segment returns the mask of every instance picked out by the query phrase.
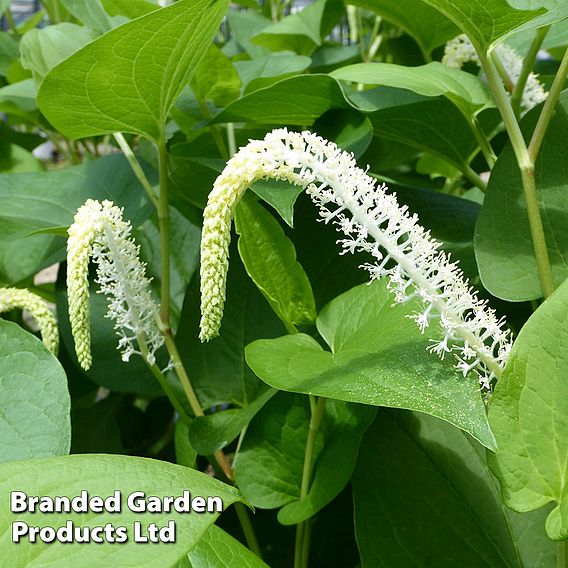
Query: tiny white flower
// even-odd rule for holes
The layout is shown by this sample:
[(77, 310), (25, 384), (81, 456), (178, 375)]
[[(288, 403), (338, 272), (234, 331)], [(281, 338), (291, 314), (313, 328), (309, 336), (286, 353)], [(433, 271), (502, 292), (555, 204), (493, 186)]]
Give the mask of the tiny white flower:
[(134, 354), (139, 354), (138, 338), (143, 338), (147, 345), (149, 363), (155, 362), (155, 352), (164, 342), (157, 323), (158, 307), (151, 294), (150, 281), (145, 274), (145, 265), (139, 259), (139, 248), (132, 239), (130, 224), (122, 219), (123, 210), (107, 200), (100, 202), (89, 199), (78, 210), (68, 232), (67, 283), (70, 321), (79, 363), (86, 371), (92, 365), (89, 308), (89, 291), (88, 270), (89, 258), (93, 259), (97, 266), (97, 281), (100, 293), (107, 295), (108, 305), (107, 317), (113, 320), (119, 338), (118, 347), (125, 362)]
[(442, 244), (431, 238), (430, 233), (419, 225), (417, 216), (409, 214), (406, 206), (400, 206), (395, 197), (357, 166), (353, 156), (344, 152), (335, 145), (310, 132), (297, 133), (279, 129), (267, 134), (264, 140), (252, 141), (236, 153), (214, 184), (204, 215), (201, 249), (201, 310), (200, 339), (205, 342), (218, 335), (224, 306), (231, 223), (235, 206), (250, 184), (261, 178), (281, 179), (304, 188), (319, 208), (322, 220), (336, 225), (348, 237), (339, 241), (344, 252), (364, 251), (371, 254), (377, 262), (363, 265), (369, 272), (372, 279), (386, 277), (397, 302), (405, 302), (416, 296), (422, 300), (423, 308), (414, 318), (422, 331), (434, 320), (440, 327), (443, 337), (429, 349), (442, 357), (447, 352), (455, 352), (459, 357), (458, 368), (465, 373), (476, 368), (483, 385), (488, 386), (493, 377), (501, 375), (510, 346), (509, 333), (484, 301), (480, 301), (464, 279), (461, 271), (440, 248)]

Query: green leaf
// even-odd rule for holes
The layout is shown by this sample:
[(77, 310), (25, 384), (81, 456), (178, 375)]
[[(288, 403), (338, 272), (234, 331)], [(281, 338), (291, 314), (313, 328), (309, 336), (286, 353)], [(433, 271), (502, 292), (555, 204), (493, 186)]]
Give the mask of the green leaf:
[(330, 22), (335, 22), (341, 17), (343, 9), (341, 3), (336, 0), (317, 0), (300, 10), (285, 17), (280, 21), (265, 27), (260, 34), (253, 36), (252, 41), (274, 51), (292, 50), (301, 55), (310, 55), (316, 48), (322, 44), (322, 38), (331, 31)]
[(244, 407), (225, 410), (209, 415), (198, 417), (193, 421), (189, 430), (189, 439), (193, 448), (201, 455), (210, 455), (228, 445), (236, 439), (241, 432), (272, 397), (278, 392), (274, 389), (268, 389)]
[(251, 92), (255, 90), (269, 86), (287, 76), (300, 74), (310, 66), (311, 60), (309, 57), (290, 54), (281, 54), (277, 53), (249, 60), (235, 61), (234, 66), (241, 78), (245, 92)]
[(491, 459), (492, 468), (500, 481), (504, 502), (515, 511), (524, 512), (537, 509), (552, 501), (557, 505), (547, 518), (546, 529), (550, 538), (558, 540), (568, 538), (567, 466), (568, 462), (568, 386), (564, 369), (568, 360), (568, 285), (565, 283), (539, 307), (522, 329), (515, 342), (505, 370), (495, 389), (488, 414), (500, 449), (498, 456)]
[(54, 25), (50, 25), (41, 29), (32, 29), (23, 36), (20, 46), (22, 66), (32, 71), (35, 83), (38, 88), (46, 74), (57, 65), (84, 46), (96, 39), (97, 33), (89, 28), (65, 22)]
[(278, 515), (279, 522), (286, 524), (296, 524), (314, 515), (336, 497), (348, 483), (355, 465), (360, 440), (365, 430), (374, 418), (375, 410), (367, 407), (327, 399), (323, 420), (317, 435), (314, 457), (313, 481), (308, 496), (305, 500), (299, 501), (305, 450), (309, 426), (309, 408), (306, 397), (280, 394), (267, 404), (250, 425), (235, 464), (235, 475), (239, 487), (248, 501), (253, 505), (264, 508), (276, 508), (285, 505)]
[(15, 324), (0, 319), (0, 461), (17, 460), (65, 455), (69, 452), (71, 435), (70, 417), (70, 401), (65, 372), (57, 360), (38, 339)]
[(356, 533), (363, 567), (388, 566), (405, 566), (451, 568), (456, 566), (519, 567), (555, 568), (555, 546), (544, 537), (544, 531), (533, 518), (520, 519), (500, 502), (495, 480), (488, 469), (484, 450), (466, 435), (443, 422), (424, 415), (402, 412), (382, 411), (363, 438), (353, 482)]
[[(13, 62), (18, 59), (20, 53), (18, 41), (13, 36), (6, 32), (0, 32), (0, 74), (5, 76)], [(0, 8), (1, 10), (1, 3)]]
[(282, 181), (276, 180), (261, 180), (251, 185), (250, 189), (276, 210), (289, 227), (293, 227), (294, 207), (296, 200), (303, 190), (298, 187)]
[[(221, 498), (225, 507), (241, 499), (239, 492), (234, 488), (220, 482), (207, 475), (188, 468), (164, 462), (136, 457), (91, 454), (0, 464), (0, 496), (3, 503), (8, 503), (11, 491), (16, 488), (30, 495), (53, 496), (57, 495), (78, 496), (83, 489), (92, 495), (108, 497), (118, 490), (122, 495), (121, 513), (104, 512), (99, 514), (59, 513), (39, 516), (35, 513), (12, 513), (5, 509), (0, 520), (0, 534), (11, 534), (11, 523), (17, 520), (25, 522), (32, 526), (50, 526), (57, 529), (68, 521), (83, 527), (103, 526), (107, 523), (127, 528), (129, 541), (118, 545), (106, 542), (93, 547), (79, 543), (30, 543), (24, 539), (17, 547), (8, 539), (4, 539), (0, 547), (1, 556), (10, 558), (11, 566), (31, 568), (48, 565), (69, 566), (113, 565), (120, 566), (131, 564), (168, 568), (187, 554), (197, 543), (206, 530), (214, 523), (219, 513), (190, 514), (173, 511), (149, 514), (134, 513), (127, 507), (126, 499), (132, 492), (143, 491), (148, 496), (181, 496), (184, 490), (191, 491), (191, 498), (217, 496)], [(161, 527), (173, 520), (176, 528), (176, 542), (143, 546), (133, 541), (135, 521), (140, 521), (144, 527), (153, 522)]]
[(120, 15), (125, 16), (131, 19), (137, 18), (143, 16), (160, 8), (157, 4), (144, 0), (102, 0), (102, 3), (105, 10), (110, 16), (116, 16)]
[(221, 107), (226, 106), (239, 97), (241, 85), (241, 81), (233, 64), (214, 43), (209, 49), (197, 67), (192, 79), (191, 84), (193, 90), (198, 100), (202, 101), (209, 100), (213, 101), (215, 105)]
[(235, 40), (240, 47), (253, 59), (269, 55), (270, 51), (266, 48), (252, 42), (251, 38), (271, 24), (271, 21), (264, 17), (256, 11), (244, 11), (232, 9), (227, 12), (227, 19)]
[(441, 46), (459, 33), (458, 28), (448, 19), (421, 0), (349, 0), (353, 4), (374, 11), (401, 28), (414, 38), (424, 53), (429, 54), (437, 47)]
[(66, 9), (75, 17), (84, 24), (100, 34), (110, 31), (114, 27), (123, 23), (128, 20), (121, 16), (112, 18), (106, 13), (100, 0), (61, 0)]
[(317, 328), (332, 352), (327, 352), (312, 338), (303, 334), (290, 335), (273, 340), (261, 340), (247, 346), (246, 355), (248, 364), (262, 380), (275, 388), (359, 403), (417, 410), (443, 419), (468, 432), (488, 448), (495, 449), (495, 443), (488, 424), (477, 383), (471, 377), (465, 378), (456, 372), (453, 361), (449, 359), (442, 361), (427, 352), (432, 337), (436, 337), (436, 329), (429, 329), (424, 335), (407, 316), (418, 310), (414, 302), (393, 305), (393, 299), (384, 281), (356, 287), (335, 299), (318, 315)]
[(262, 88), (251, 93), (234, 102), (213, 119), (213, 123), (253, 121), (260, 124), (275, 124), (308, 125), (325, 112), (333, 108), (351, 108), (350, 104), (345, 100), (341, 88), (336, 80), (326, 75), (305, 75), (282, 80), (267, 88)]
[(0, 0), (0, 16), (3, 15), (3, 14), (10, 5), (10, 0)]
[(514, 9), (506, 0), (421, 0), (436, 9), (457, 25), (469, 38), (478, 50), (487, 51), (491, 45), (509, 35), (523, 25), (544, 13), (544, 9), (522, 11)]
[(212, 525), (205, 533), (194, 548), (189, 552), (188, 557), (191, 568), (268, 568), (268, 566), (257, 556), (242, 544), (216, 525)]
[(182, 0), (110, 31), (54, 68), (45, 78), (38, 94), (38, 105), (53, 125), (68, 137), (75, 138), (124, 131), (140, 134), (156, 141), (163, 139), (165, 125), (169, 111), (207, 50), (227, 7), (227, 0)]
[(524, 25), (522, 29), (536, 29), (543, 26), (560, 22), (568, 18), (568, 5), (562, 0), (507, 0), (512, 7), (522, 10), (540, 9), (545, 8), (547, 12)]
[(340, 80), (349, 81), (366, 85), (387, 86), (408, 89), (418, 94), (430, 97), (445, 96), (457, 106), (466, 116), (471, 115), (483, 107), (493, 106), (487, 90), (478, 77), (459, 69), (454, 69), (437, 62), (432, 62), (425, 65), (414, 67), (383, 63), (366, 63), (350, 65), (331, 72), (330, 75)]
[[(512, 148), (509, 143), (500, 155), (490, 178), (485, 201), (476, 227), (475, 250), (483, 285), (495, 296), (512, 301), (522, 301), (540, 298), (542, 294), (523, 191), (520, 171)], [(568, 92), (561, 97), (548, 129), (537, 160), (535, 178), (537, 193), (554, 281), (558, 287), (568, 276), (568, 194), (568, 185), (566, 179), (566, 156), (563, 149), (568, 142)], [(540, 107), (527, 115), (521, 123), (526, 140), (530, 137), (540, 113)]]
[(280, 225), (261, 205), (247, 195), (238, 204), (235, 215), (236, 230), (239, 235), (238, 245), (239, 253), (247, 272), (267, 300), (274, 311), (287, 327), (313, 323), (316, 317), (315, 301), (310, 283), (304, 270), (296, 259), (296, 252), (293, 244), (285, 234)]

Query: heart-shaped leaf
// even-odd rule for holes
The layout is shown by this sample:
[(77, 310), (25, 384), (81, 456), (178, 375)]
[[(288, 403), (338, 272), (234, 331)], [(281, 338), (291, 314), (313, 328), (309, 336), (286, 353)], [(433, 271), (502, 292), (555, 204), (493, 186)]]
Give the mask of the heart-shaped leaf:
[(483, 444), (494, 450), (495, 443), (487, 421), (477, 382), (470, 377), (465, 378), (455, 370), (453, 361), (448, 358), (444, 361), (427, 352), (434, 329), (422, 335), (414, 323), (407, 316), (415, 312), (418, 307), (411, 302), (393, 306), (393, 297), (387, 290), (385, 281), (359, 286), (333, 300), (320, 314), (317, 321), (318, 330), (332, 351), (326, 351), (312, 338), (303, 334), (290, 335), (271, 340), (260, 340), (246, 347), (246, 357), (249, 365), (261, 379), (276, 388), (353, 402), (417, 410), (439, 417), (470, 433)]

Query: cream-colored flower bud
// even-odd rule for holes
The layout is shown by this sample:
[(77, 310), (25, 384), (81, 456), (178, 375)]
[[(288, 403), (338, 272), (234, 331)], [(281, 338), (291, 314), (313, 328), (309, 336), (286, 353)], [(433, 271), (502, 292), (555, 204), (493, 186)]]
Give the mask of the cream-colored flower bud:
[(26, 289), (12, 288), (0, 288), (0, 313), (6, 312), (15, 309), (22, 309), (27, 311), (34, 320), (40, 331), (44, 345), (55, 355), (58, 353), (59, 341), (58, 329), (56, 320), (46, 301), (42, 298)]

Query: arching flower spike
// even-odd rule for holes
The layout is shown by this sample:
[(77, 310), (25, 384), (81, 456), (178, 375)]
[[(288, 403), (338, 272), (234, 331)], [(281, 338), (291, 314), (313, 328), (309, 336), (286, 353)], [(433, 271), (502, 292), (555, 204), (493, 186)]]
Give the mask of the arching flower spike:
[(344, 152), (335, 145), (310, 132), (294, 133), (281, 128), (270, 133), (263, 140), (251, 142), (236, 153), (216, 180), (205, 211), (201, 247), (201, 341), (207, 341), (218, 335), (224, 306), (231, 223), (235, 207), (246, 190), (254, 181), (264, 178), (283, 180), (304, 188), (318, 207), (323, 222), (333, 222), (346, 237), (340, 241), (344, 252), (365, 251), (377, 260), (364, 266), (373, 278), (388, 277), (397, 302), (404, 302), (416, 296), (422, 300), (423, 310), (413, 317), (422, 330), (434, 320), (441, 329), (441, 337), (430, 349), (443, 358), (446, 352), (456, 353), (458, 360), (457, 367), (465, 374), (474, 369), (478, 372), (482, 384), (488, 388), (493, 378), (500, 376), (510, 349), (508, 331), (484, 301), (480, 301), (464, 279), (461, 271), (440, 248), (441, 244), (419, 225), (417, 216), (409, 214), (406, 206), (400, 206), (395, 197), (357, 166), (353, 156)]
[(139, 342), (144, 341), (149, 363), (155, 362), (155, 352), (164, 342), (157, 323), (158, 306), (152, 298), (149, 279), (145, 276), (145, 266), (139, 259), (139, 248), (132, 239), (130, 224), (122, 219), (122, 209), (107, 200), (100, 202), (90, 199), (76, 211), (74, 222), (68, 230), (67, 283), (70, 321), (78, 360), (83, 369), (88, 370), (92, 364), (90, 327), (88, 265), (91, 257), (97, 265), (97, 282), (100, 286), (99, 293), (106, 294), (108, 301), (107, 317), (113, 319), (119, 340), (118, 347), (125, 362), (135, 353), (139, 353)]
[(53, 314), (46, 301), (42, 298), (26, 289), (12, 288), (0, 288), (0, 314), (15, 309), (22, 309), (27, 311), (31, 316), (39, 328), (44, 345), (56, 356), (58, 352), (59, 342), (59, 337), (56, 319)]

